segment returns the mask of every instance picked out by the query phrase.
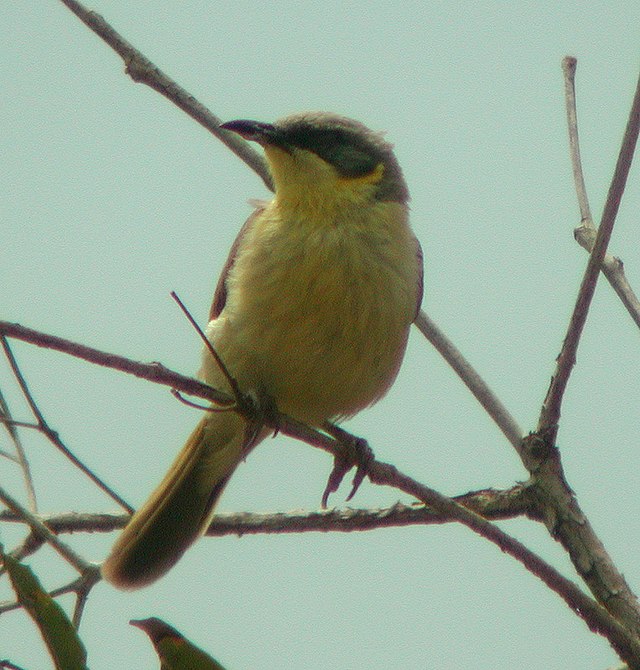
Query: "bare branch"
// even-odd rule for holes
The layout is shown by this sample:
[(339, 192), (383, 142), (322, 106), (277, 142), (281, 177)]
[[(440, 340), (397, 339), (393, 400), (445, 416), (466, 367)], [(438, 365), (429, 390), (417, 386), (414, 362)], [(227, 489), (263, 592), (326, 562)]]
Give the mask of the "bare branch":
[[(71, 593), (75, 593), (77, 597), (76, 606), (74, 611), (73, 622), (74, 626), (78, 628), (83, 609), (91, 589), (101, 580), (100, 574), (98, 570), (90, 570), (81, 575), (69, 583), (48, 592), (48, 595), (54, 598)], [(24, 606), (19, 602), (15, 601), (2, 601), (0, 604), (0, 615), (4, 613), (20, 609)]]
[[(637, 636), (640, 632), (640, 607), (638, 600), (608, 554), (579, 505), (573, 492), (565, 480), (559, 452), (555, 446), (562, 399), (572, 368), (605, 251), (611, 233), (630, 166), (640, 123), (640, 79), (601, 222), (583, 280), (556, 369), (541, 412), (537, 433), (525, 439), (522, 446), (523, 462), (533, 476), (532, 485), (539, 498), (539, 506), (551, 535), (560, 542), (567, 551), (577, 571), (600, 603), (631, 631)], [(579, 161), (573, 87), (574, 59), (565, 59), (563, 65), (565, 73), (571, 150), (581, 211), (587, 221), (590, 216)]]
[(86, 561), (67, 545), (58, 538), (39, 518), (35, 516), (22, 506), (19, 502), (3, 489), (0, 487), (0, 500), (12, 511), (27, 522), (31, 528), (48, 542), (58, 553), (81, 573), (95, 571), (96, 567)]
[[(32, 529), (27, 535), (21, 544), (20, 544), (10, 551), (10, 555), (17, 560), (21, 561), (28, 556), (33, 554), (46, 542), (45, 538), (41, 537), (37, 532)], [(13, 516), (15, 520), (21, 523), (26, 523), (28, 522), (10, 510), (4, 510), (4, 513)]]
[(640, 79), (639, 79), (623, 140), (595, 242), (587, 266), (554, 374), (544, 402), (538, 424), (537, 432), (547, 438), (551, 445), (555, 443), (563, 396), (576, 358), (576, 353), (594, 293), (603, 259), (609, 242), (631, 165), (640, 126)]
[(6, 670), (24, 670), (23, 668), (17, 665), (6, 659), (2, 659), (4, 660), (0, 660), (0, 668), (4, 668)]
[[(397, 503), (391, 507), (378, 509), (362, 509), (350, 508), (313, 511), (298, 511), (262, 514), (246, 512), (215, 515), (206, 533), (210, 538), (229, 535), (272, 534), (311, 532), (350, 532), (374, 530), (383, 527), (400, 527), (412, 525), (431, 525), (452, 522), (451, 518), (423, 505), (408, 505)], [(525, 516), (532, 519), (541, 520), (533, 504), (526, 484), (519, 484), (507, 490), (487, 489), (468, 493), (452, 498), (457, 502), (489, 519), (501, 520)], [(111, 532), (123, 528), (129, 520), (129, 515), (119, 514), (66, 513), (39, 517), (55, 534), (86, 532)], [(0, 511), (0, 522), (24, 523), (23, 519), (10, 511)]]
[(567, 551), (576, 570), (599, 602), (630, 630), (640, 635), (640, 606), (637, 598), (609, 555), (577, 501), (575, 495), (565, 480), (558, 449), (548, 445), (544, 438), (534, 434), (525, 438), (523, 445), (525, 457), (523, 462), (533, 475), (531, 494), (538, 497), (538, 505), (551, 536), (562, 544)]
[(443, 357), (454, 370), (494, 421), (513, 446), (520, 452), (520, 447), (524, 433), (516, 421), (489, 387), (456, 347), (427, 315), (421, 309), (415, 322), (419, 330)]
[(272, 181), (264, 159), (251, 145), (236, 134), (219, 128), (222, 121), (173, 80), (164, 73), (123, 37), (101, 16), (95, 12), (86, 9), (81, 3), (74, 0), (61, 0), (80, 20), (122, 57), (125, 63), (125, 71), (136, 83), (144, 83), (171, 101), (219, 139), (257, 174), (261, 177), (267, 187), (273, 191)]
[[(3, 395), (0, 390), (0, 420), (4, 424), (9, 435), (14, 445), (16, 456), (16, 460), (22, 470), (30, 508), (33, 513), (37, 512), (37, 500), (32, 476), (29, 463), (18, 433), (16, 429), (16, 424), (13, 420), (10, 409)], [(15, 360), (6, 340), (3, 336), (0, 340), (10, 365), (15, 375)]]
[(593, 223), (586, 190), (581, 162), (577, 120), (577, 113), (575, 87), (575, 74), (577, 62), (574, 57), (567, 56), (563, 59), (562, 64), (565, 86), (565, 102), (568, 126), (570, 154), (576, 191), (581, 215), (582, 222), (588, 222), (593, 229)]
[[(619, 258), (606, 253), (602, 263), (601, 270), (620, 299), (636, 325), (640, 328), (640, 301), (627, 280), (624, 270), (623, 262)], [(590, 227), (584, 222), (574, 229), (574, 236), (577, 242), (588, 252), (592, 251), (597, 232), (595, 227)]]
[[(0, 423), (4, 424), (8, 424), (15, 428), (25, 428), (40, 431), (41, 427), (34, 423), (24, 421), (20, 421), (0, 415)], [(18, 461), (16, 457), (9, 453), (2, 450), (0, 453), (2, 456), (17, 463)]]
[(94, 482), (97, 486), (117, 503), (129, 512), (133, 512), (133, 508), (89, 468), (73, 454), (69, 448), (63, 443), (58, 434), (49, 426), (34, 399), (9, 345), (3, 334), (0, 340), (14, 375), (27, 402), (38, 423), (36, 427), (61, 452), (79, 469)]
[(131, 360), (124, 357), (109, 353), (59, 337), (47, 334), (13, 323), (0, 320), (0, 335), (24, 341), (37, 346), (62, 352), (98, 365), (127, 373), (152, 382), (172, 387), (185, 393), (206, 399), (218, 404), (224, 404), (232, 400), (229, 396), (213, 389), (205, 384), (194, 379), (174, 372), (157, 363), (146, 364)]
[(75, 592), (76, 596), (76, 602), (72, 618), (72, 622), (76, 629), (79, 628), (84, 609), (90, 593), (93, 587), (102, 580), (99, 570), (87, 572), (81, 575), (75, 582), (70, 585), (70, 590)]
[(170, 294), (172, 298), (178, 305), (192, 327), (198, 335), (207, 350), (214, 360), (218, 368), (223, 374), (237, 402), (241, 401), (242, 397), (242, 393), (235, 378), (231, 374), (226, 365), (217, 352), (213, 345), (186, 306), (174, 290)]
[[(574, 229), (574, 236), (577, 242), (586, 250), (591, 253), (595, 242), (597, 231), (593, 223), (585, 185), (580, 155), (575, 88), (575, 75), (577, 60), (572, 57), (566, 57), (562, 63), (565, 80), (565, 96), (571, 161), (581, 217), (581, 224)], [(640, 327), (640, 302), (627, 280), (624, 271), (622, 260), (607, 253), (603, 258), (601, 270), (621, 300), (623, 304), (638, 327)]]

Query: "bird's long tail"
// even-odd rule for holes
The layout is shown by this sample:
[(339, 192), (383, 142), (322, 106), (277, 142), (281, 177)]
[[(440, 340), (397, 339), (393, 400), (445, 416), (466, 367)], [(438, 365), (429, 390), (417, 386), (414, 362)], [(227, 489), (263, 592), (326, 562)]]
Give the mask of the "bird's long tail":
[(114, 586), (123, 589), (134, 589), (155, 581), (171, 568), (200, 534), (205, 531), (211, 519), (214, 507), (232, 473), (242, 458), (246, 423), (234, 411), (207, 413), (198, 424), (166, 475), (147, 501), (133, 516), (117, 540), (101, 569), (103, 577)]

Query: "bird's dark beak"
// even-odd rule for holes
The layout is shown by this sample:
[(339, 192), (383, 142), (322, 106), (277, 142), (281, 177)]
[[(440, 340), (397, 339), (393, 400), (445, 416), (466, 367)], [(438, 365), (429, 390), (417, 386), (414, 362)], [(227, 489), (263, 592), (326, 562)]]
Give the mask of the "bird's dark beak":
[(282, 144), (279, 131), (272, 124), (249, 120), (233, 120), (219, 125), (220, 128), (234, 132), (247, 140), (256, 142), (263, 145), (275, 145), (279, 146)]

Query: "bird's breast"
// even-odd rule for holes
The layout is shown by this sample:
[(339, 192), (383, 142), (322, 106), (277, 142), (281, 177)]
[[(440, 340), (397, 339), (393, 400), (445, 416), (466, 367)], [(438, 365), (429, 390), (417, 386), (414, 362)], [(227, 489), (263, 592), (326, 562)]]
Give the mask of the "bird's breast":
[(226, 305), (219, 318), (210, 325), (210, 336), (217, 350), (243, 390), (269, 394), (281, 411), (316, 425), (327, 419), (351, 415), (381, 397), (395, 378), (405, 349), (409, 327), (415, 315), (419, 276), (415, 242), (407, 224), (405, 209), (394, 203), (381, 203), (366, 215), (357, 210), (348, 220), (311, 222), (294, 218), (287, 220), (276, 208), (267, 207), (244, 237), (228, 277)]

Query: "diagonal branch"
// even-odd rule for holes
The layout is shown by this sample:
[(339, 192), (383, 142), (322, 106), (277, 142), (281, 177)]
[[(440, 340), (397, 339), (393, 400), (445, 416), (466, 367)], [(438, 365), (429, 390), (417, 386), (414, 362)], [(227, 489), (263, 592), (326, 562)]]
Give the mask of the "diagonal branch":
[(455, 346), (429, 317), (421, 309), (414, 324), (454, 370), (494, 421), (513, 446), (520, 452), (520, 447), (524, 433), (516, 421), (481, 377)]
[(36, 429), (46, 436), (49, 441), (68, 459), (87, 476), (104, 492), (123, 508), (131, 513), (133, 509), (119, 495), (73, 454), (69, 448), (63, 443), (58, 434), (48, 424), (34, 399), (12, 351), (5, 337), (0, 335), (0, 340), (13, 373), (25, 399), (31, 410), (37, 422)]
[(164, 73), (122, 36), (101, 16), (95, 12), (88, 10), (77, 0), (61, 0), (76, 16), (117, 53), (121, 56), (125, 63), (127, 73), (136, 83), (144, 83), (171, 101), (219, 139), (234, 153), (262, 178), (268, 189), (273, 190), (272, 182), (265, 160), (249, 143), (234, 133), (220, 129), (221, 120), (178, 84)]
[[(6, 456), (18, 463), (22, 471), (30, 508), (34, 513), (37, 512), (37, 502), (34, 484), (28, 459), (18, 432), (16, 423), (13, 419), (8, 404), (0, 390), (0, 423), (4, 424), (10, 438), (14, 445), (16, 456), (7, 453)], [(6, 350), (7, 344), (5, 338), (1, 338), (2, 343)]]
[(86, 561), (67, 545), (58, 538), (39, 518), (32, 514), (7, 492), (0, 487), (0, 501), (6, 505), (12, 512), (27, 522), (34, 532), (44, 539), (66, 560), (81, 573), (85, 573), (95, 571), (96, 567)]
[(538, 434), (544, 434), (550, 444), (555, 444), (562, 401), (571, 372), (576, 360), (576, 355), (580, 339), (595, 290), (601, 267), (611, 235), (631, 165), (640, 127), (640, 80), (639, 78), (623, 140), (595, 242), (585, 272), (554, 374), (543, 405), (537, 428)]
[[(574, 229), (574, 236), (577, 242), (587, 251), (591, 254), (596, 238), (597, 230), (593, 223), (587, 195), (580, 155), (575, 88), (575, 74), (577, 62), (574, 57), (565, 57), (562, 64), (565, 80), (565, 95), (569, 140), (570, 154), (575, 185), (581, 217), (581, 224)], [(607, 253), (603, 258), (601, 270), (638, 327), (640, 327), (640, 302), (626, 278), (622, 261)]]
[[(538, 507), (542, 513), (550, 533), (567, 551), (576, 569), (598, 601), (635, 635), (640, 635), (640, 603), (609, 555), (578, 503), (575, 495), (565, 480), (559, 451), (555, 445), (563, 395), (573, 366), (579, 341), (593, 295), (608, 241), (610, 237), (632, 159), (640, 123), (640, 78), (603, 215), (602, 220), (583, 280), (556, 369), (541, 412), (537, 433), (529, 436), (523, 441), (521, 456), (525, 465), (532, 475), (532, 492), (538, 494)], [(575, 59), (568, 58), (563, 63), (568, 101), (568, 117), (571, 136), (570, 143), (581, 213), (587, 220), (590, 215), (581, 176), (577, 138), (576, 116), (573, 106), (574, 91), (571, 79), (575, 68)]]

